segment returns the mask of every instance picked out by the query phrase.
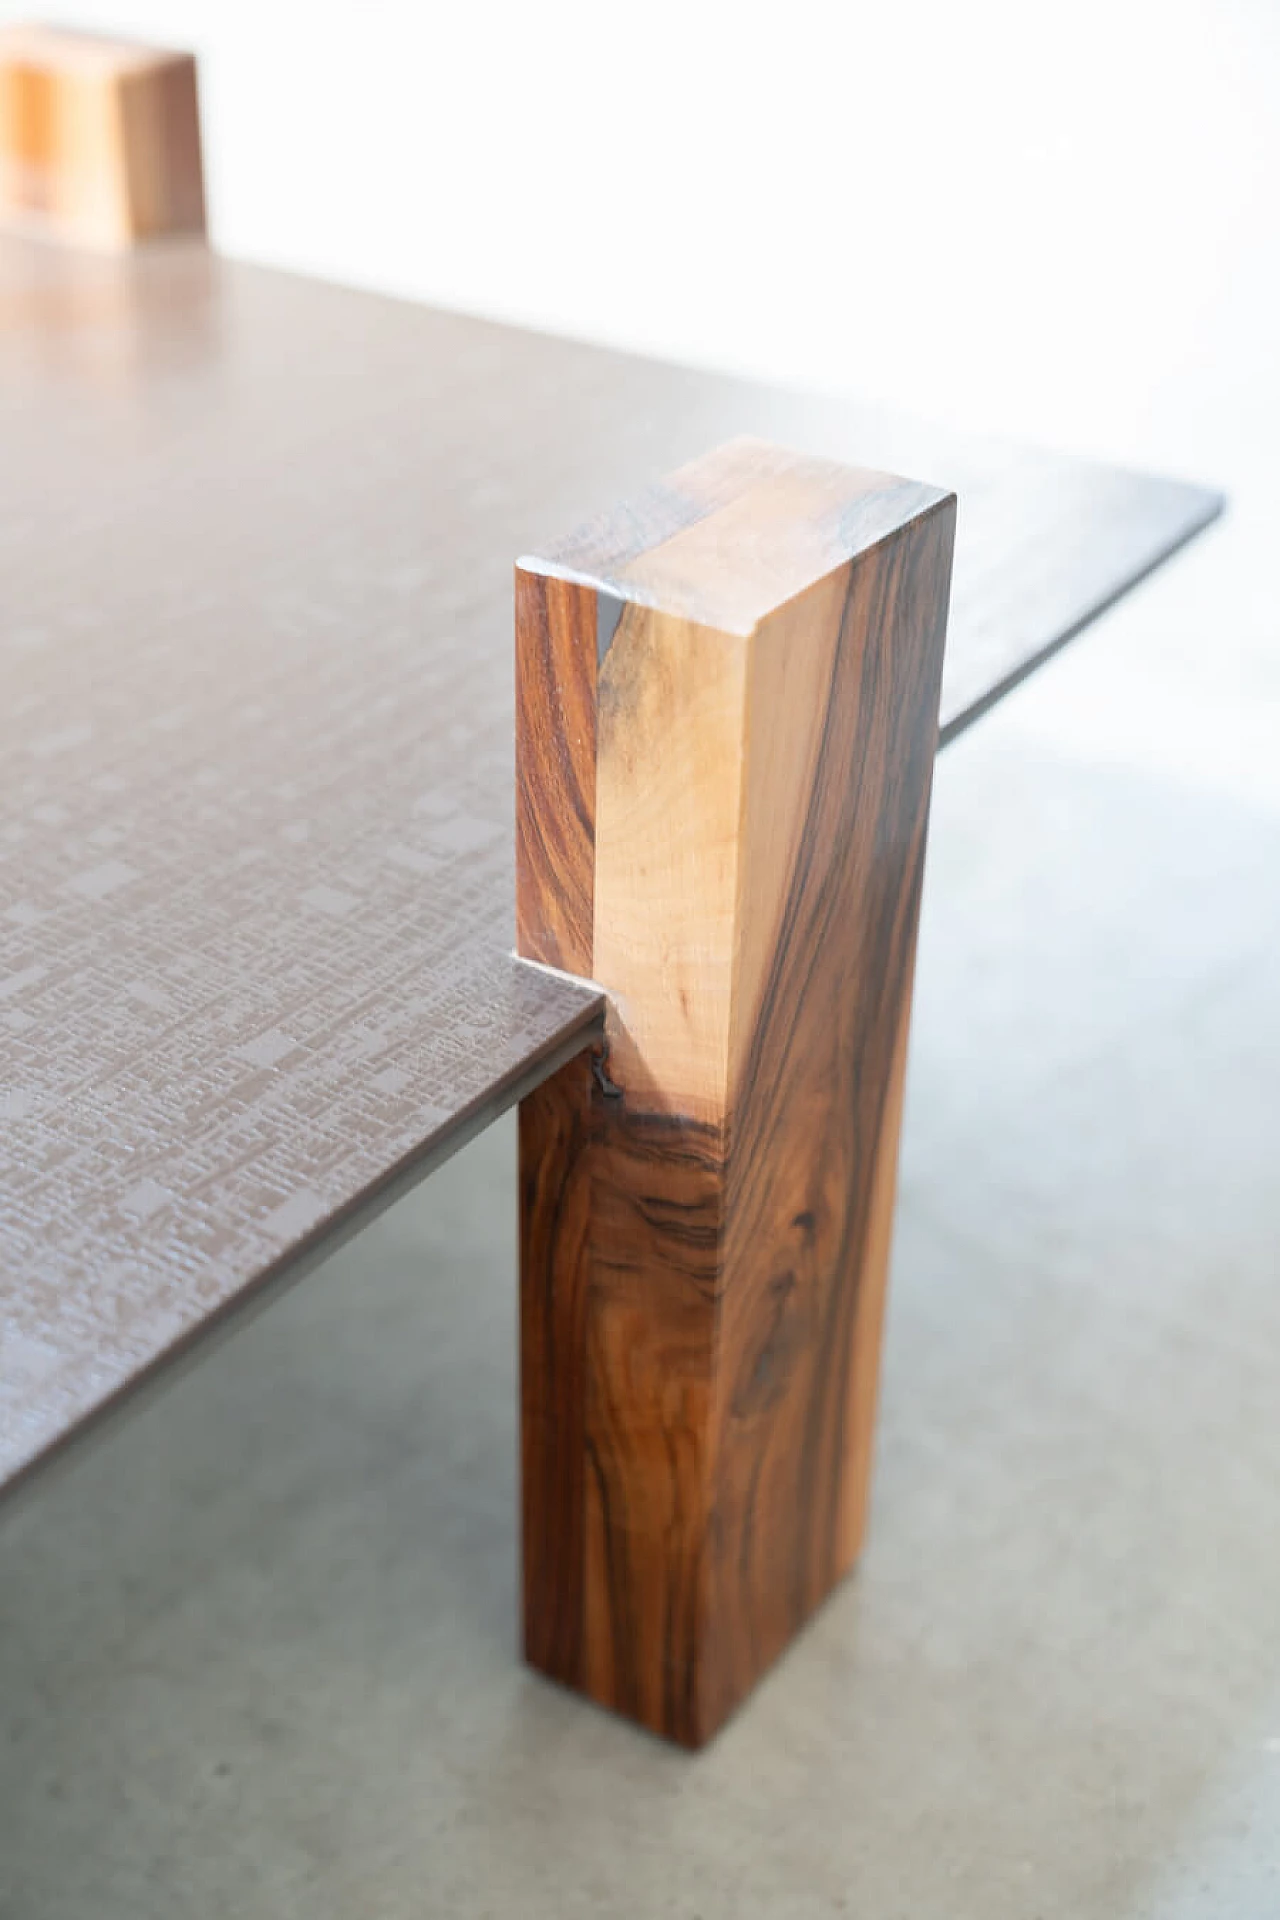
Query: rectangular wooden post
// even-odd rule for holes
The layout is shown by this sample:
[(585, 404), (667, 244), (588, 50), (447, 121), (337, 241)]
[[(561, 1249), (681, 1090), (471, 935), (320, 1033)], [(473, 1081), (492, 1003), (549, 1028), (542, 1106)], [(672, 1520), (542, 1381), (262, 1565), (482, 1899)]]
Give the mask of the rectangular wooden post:
[(195, 62), (191, 55), (47, 26), (18, 26), (0, 30), (0, 218), (4, 224), (87, 247), (119, 250), (160, 235), (204, 232), (205, 213)]
[(730, 444), (517, 570), (517, 919), (522, 954), (599, 980), (610, 993), (606, 1048), (567, 1066), (520, 1107), (524, 1625), (526, 1657), (546, 1673), (672, 1739), (697, 1746), (717, 1729), (857, 1556), (865, 1519), (918, 910), (938, 711), (956, 501), (940, 490), (743, 441)]

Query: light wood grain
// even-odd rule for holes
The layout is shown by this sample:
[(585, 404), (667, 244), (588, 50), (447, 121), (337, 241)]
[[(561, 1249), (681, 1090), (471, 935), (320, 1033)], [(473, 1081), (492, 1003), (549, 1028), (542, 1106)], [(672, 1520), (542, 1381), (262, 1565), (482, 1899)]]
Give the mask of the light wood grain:
[(592, 972), (609, 982), (612, 1006), (611, 1070), (639, 1099), (700, 1120), (720, 1120), (725, 1112), (739, 863), (747, 651), (739, 638), (640, 606), (625, 611), (600, 671), (596, 873)]
[(160, 235), (203, 232), (205, 215), (195, 65), (190, 55), (41, 26), (0, 29), (0, 219), (10, 226), (84, 246), (119, 250)]

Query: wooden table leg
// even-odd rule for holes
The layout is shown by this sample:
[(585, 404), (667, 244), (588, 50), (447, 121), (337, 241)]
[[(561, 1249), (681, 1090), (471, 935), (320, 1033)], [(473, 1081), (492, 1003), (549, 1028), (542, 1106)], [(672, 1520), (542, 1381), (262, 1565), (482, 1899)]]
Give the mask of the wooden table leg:
[(517, 570), (518, 930), (526, 956), (595, 977), (611, 994), (605, 1049), (570, 1065), (522, 1104), (520, 1119), (524, 1648), (533, 1665), (663, 1735), (696, 1746), (711, 1736), (855, 1559), (864, 1530), (917, 922), (937, 719), (956, 502), (937, 490), (739, 441)]

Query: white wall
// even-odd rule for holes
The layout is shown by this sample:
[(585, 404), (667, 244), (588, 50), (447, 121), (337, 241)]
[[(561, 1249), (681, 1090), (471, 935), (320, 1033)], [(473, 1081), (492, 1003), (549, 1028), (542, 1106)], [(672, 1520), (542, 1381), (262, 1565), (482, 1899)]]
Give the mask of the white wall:
[(1280, 515), (1280, 0), (1080, 0), (1052, 10), (1031, 0), (787, 0), (785, 5), (528, 0), (68, 0), (47, 10), (78, 23), (193, 47), (200, 54), (214, 240), (228, 251), (525, 323), (806, 386), (848, 392), (954, 422), (1221, 484), (1233, 494), (1229, 523), (1002, 708), (1002, 730), (1086, 763), (1118, 762), (1280, 813), (1280, 643), (1272, 558)]
[(228, 250), (502, 317), (793, 382), (860, 393), (967, 424), (1185, 469), (1214, 456), (1213, 422), (1252, 404), (1239, 375), (1258, 350), (1250, 281), (1272, 273), (1280, 151), (1280, 9), (1273, 0), (1081, 0), (1053, 10), (1018, 0), (876, 0), (875, 4), (710, 5), (698, 0), (423, 3), (411, 0), (74, 0), (65, 17), (195, 47), (201, 58), (215, 239)]

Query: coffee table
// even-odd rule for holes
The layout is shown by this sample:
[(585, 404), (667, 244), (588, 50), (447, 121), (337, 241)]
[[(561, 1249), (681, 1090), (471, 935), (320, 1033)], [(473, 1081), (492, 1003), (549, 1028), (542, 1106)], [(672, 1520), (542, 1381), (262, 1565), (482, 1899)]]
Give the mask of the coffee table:
[(1198, 487), (956, 436), (881, 413), (645, 361), (220, 259), (196, 240), (111, 259), (10, 239), (0, 242), (0, 578), (0, 1420), (0, 1493), (8, 1493), (276, 1294), (500, 1113), (601, 1037), (602, 991), (514, 957), (511, 560), (680, 462), (739, 433), (941, 484), (960, 498), (939, 738), (944, 746), (1220, 511), (1219, 497)]

